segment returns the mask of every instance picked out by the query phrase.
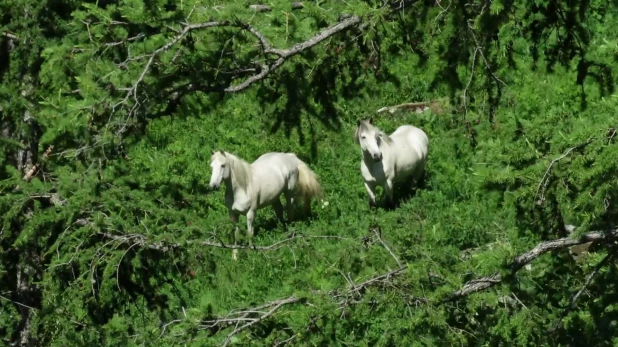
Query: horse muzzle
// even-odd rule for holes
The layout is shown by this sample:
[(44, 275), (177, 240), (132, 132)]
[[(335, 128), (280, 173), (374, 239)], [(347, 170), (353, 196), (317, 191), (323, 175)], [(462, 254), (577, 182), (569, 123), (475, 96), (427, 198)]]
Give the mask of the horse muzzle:
[(372, 156), (374, 161), (377, 162), (378, 162), (382, 160), (382, 154), (376, 154), (378, 155), (374, 155)]

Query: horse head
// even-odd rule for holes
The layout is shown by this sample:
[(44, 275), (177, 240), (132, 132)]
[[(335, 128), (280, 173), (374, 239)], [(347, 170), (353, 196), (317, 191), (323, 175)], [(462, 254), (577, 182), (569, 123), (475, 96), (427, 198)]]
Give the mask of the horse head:
[(212, 190), (217, 190), (225, 180), (230, 179), (231, 173), (229, 162), (225, 152), (222, 150), (218, 151), (212, 151), (211, 161), (210, 165), (212, 169), (211, 179), (209, 185)]
[(382, 153), (380, 148), (381, 140), (381, 132), (373, 125), (373, 121), (371, 117), (364, 120), (359, 119), (357, 122), (355, 137), (356, 142), (360, 145), (363, 154), (367, 155), (372, 158), (375, 162), (382, 160)]

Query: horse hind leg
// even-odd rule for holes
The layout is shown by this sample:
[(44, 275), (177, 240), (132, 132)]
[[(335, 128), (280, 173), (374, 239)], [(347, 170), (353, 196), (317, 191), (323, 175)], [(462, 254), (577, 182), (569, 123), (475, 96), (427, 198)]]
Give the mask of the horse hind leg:
[(283, 193), (286, 199), (287, 210), (287, 220), (291, 223), (294, 219), (295, 205), (295, 192), (292, 190), (287, 190)]
[(297, 170), (294, 174), (290, 175), (286, 185), (286, 189), (284, 191), (284, 195), (286, 199), (287, 209), (287, 213), (288, 221), (291, 222), (294, 220), (296, 197), (295, 195), (299, 192), (298, 181), (299, 175)]
[(311, 206), (311, 198), (309, 195), (305, 194), (304, 197), (304, 214), (308, 217), (310, 217), (312, 213)]
[(276, 216), (279, 221), (283, 226), (284, 230), (288, 229), (287, 228), (286, 222), (283, 215), (283, 206), (279, 198), (277, 198), (277, 199), (273, 204), (273, 208), (275, 212)]

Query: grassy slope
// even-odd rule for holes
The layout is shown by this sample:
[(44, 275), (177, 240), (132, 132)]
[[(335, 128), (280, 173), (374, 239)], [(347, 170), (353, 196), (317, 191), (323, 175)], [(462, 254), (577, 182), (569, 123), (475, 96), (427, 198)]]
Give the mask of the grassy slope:
[[(390, 58), (385, 63), (401, 82), (401, 87), (364, 77), (370, 85), (360, 97), (346, 100), (341, 97), (335, 105), (342, 123), (340, 130), (330, 130), (299, 107), (306, 144), (301, 146), (298, 132), (269, 132), (280, 106), (258, 107), (252, 92), (234, 96), (225, 105), (207, 111), (190, 102), (176, 116), (155, 120), (149, 125), (147, 136), (129, 151), (131, 173), (154, 200), (160, 199), (188, 222), (146, 231), (153, 237), (194, 240), (206, 239), (213, 231), (227, 241), (232, 230), (223, 203), (223, 192), (208, 192), (206, 188), (210, 174), (208, 163), (211, 149), (225, 149), (249, 161), (268, 151), (293, 151), (309, 163), (322, 182), (329, 206), (314, 205), (315, 220), (297, 222), (290, 228), (311, 236), (335, 235), (344, 239), (309, 238), (271, 252), (242, 251), (239, 262), (231, 262), (231, 251), (207, 247), (187, 246), (188, 252), (179, 257), (196, 275), (188, 276), (167, 265), (171, 285), (161, 285), (154, 290), (168, 298), (167, 308), (156, 317), (153, 310), (144, 322), (132, 321), (137, 330), (182, 317), (182, 305), (191, 319), (203, 318), (207, 311), (219, 316), (231, 310), (314, 290), (326, 291), (348, 286), (343, 274), (348, 274), (356, 283), (398, 266), (378, 243), (365, 247), (360, 238), (371, 235), (370, 226), (380, 225), (384, 238), (403, 262), (409, 263), (406, 291), (391, 291), (380, 297), (378, 307), (360, 306), (354, 315), (342, 321), (335, 305), (319, 294), (310, 298), (315, 307), (297, 305), (279, 319), (298, 331), (304, 331), (311, 314), (323, 314), (322, 329), (337, 328), (340, 334), (313, 334), (313, 341), (384, 342), (393, 337), (398, 344), (464, 339), (477, 340), (469, 334), (446, 326), (446, 316), (458, 316), (449, 308), (416, 308), (404, 299), (407, 294), (433, 297), (452, 292), (468, 279), (494, 272), (505, 257), (529, 249), (540, 237), (535, 225), (525, 225), (514, 204), (530, 200), (549, 161), (569, 146), (605, 129), (615, 121), (606, 115), (615, 108), (615, 99), (599, 100), (593, 82), (587, 81), (589, 109), (579, 112), (579, 89), (574, 86), (575, 74), (558, 70), (553, 76), (524, 69), (509, 72), (508, 85), (494, 131), (483, 116), (470, 112), (467, 117), (477, 130), (478, 147), (472, 148), (460, 115), (412, 114), (374, 117), (378, 126), (389, 133), (404, 122), (417, 125), (427, 132), (431, 141), (427, 186), (394, 211), (369, 210), (359, 168), (360, 154), (352, 139), (355, 120), (385, 105), (444, 96), (447, 89), (429, 90), (429, 82), (441, 67), (435, 65), (410, 73), (417, 58), (412, 55)], [(549, 321), (544, 308), (531, 305), (531, 310), (490, 312), (481, 322), (467, 321), (464, 329), (510, 339), (543, 338), (536, 328)], [(265, 246), (286, 238), (271, 209), (258, 210), (256, 244)], [(482, 311), (479, 307), (498, 305), (495, 291), (477, 295), (467, 304), (473, 312)], [(184, 341), (187, 325), (171, 325), (162, 341)], [(461, 250), (489, 244), (486, 250), (466, 261), (459, 259)], [(566, 212), (567, 223), (584, 224), (592, 218)], [(309, 128), (314, 127), (317, 141), (317, 157), (311, 157)], [(428, 270), (446, 279), (442, 283), (428, 280)], [(594, 209), (598, 199), (580, 204), (580, 210)], [(524, 66), (531, 63), (521, 51), (518, 60)], [(523, 135), (516, 133), (516, 120), (522, 121)], [(514, 331), (529, 329), (530, 334), (510, 335)], [(553, 144), (542, 150), (536, 149), (548, 140)], [(462, 79), (470, 73), (461, 69)], [(245, 231), (244, 216), (240, 224)]]

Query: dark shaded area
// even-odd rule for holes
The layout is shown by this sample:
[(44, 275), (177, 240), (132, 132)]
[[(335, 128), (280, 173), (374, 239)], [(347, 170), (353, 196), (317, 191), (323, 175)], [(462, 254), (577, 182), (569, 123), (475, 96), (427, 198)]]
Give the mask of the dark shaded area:
[[(449, 318), (447, 322), (453, 328), (465, 330), (478, 339), (474, 343), (496, 345), (508, 345), (518, 338), (517, 326), (511, 328), (510, 332), (504, 331), (500, 334), (493, 334), (489, 339), (483, 333), (502, 323), (505, 314), (515, 316), (520, 310), (529, 310), (536, 312), (529, 317), (545, 327), (544, 331), (551, 335), (557, 345), (580, 345), (609, 346), (618, 329), (618, 312), (606, 309), (618, 299), (617, 293), (618, 285), (617, 275), (618, 270), (614, 260), (604, 264), (603, 271), (598, 273), (586, 288), (587, 293), (580, 296), (573, 307), (569, 307), (574, 296), (584, 285), (583, 279), (590, 275), (591, 270), (586, 271), (566, 252), (558, 250), (545, 257), (550, 262), (541, 274), (530, 277), (522, 272), (515, 274), (506, 268), (502, 278), (503, 285), (508, 286), (507, 294), (500, 297), (500, 303), (490, 303), (478, 307), (472, 320), (469, 312), (460, 309), (470, 299), (466, 297), (460, 299), (457, 306), (446, 306)], [(589, 322), (584, 322), (570, 310), (588, 313), (593, 321), (594, 333), (581, 330)], [(545, 340), (545, 336), (526, 335), (526, 340), (530, 343), (539, 343)], [(599, 245), (589, 248), (593, 252), (606, 250), (616, 253), (615, 249), (606, 245)], [(569, 315), (569, 321), (564, 320)]]
[(406, 180), (395, 183), (393, 189), (393, 202), (390, 206), (388, 204), (384, 206), (385, 210), (395, 210), (399, 208), (401, 204), (411, 199), (416, 195), (419, 190), (425, 190), (427, 187), (427, 183), (431, 178), (431, 173), (426, 169), (417, 183), (411, 179)]

